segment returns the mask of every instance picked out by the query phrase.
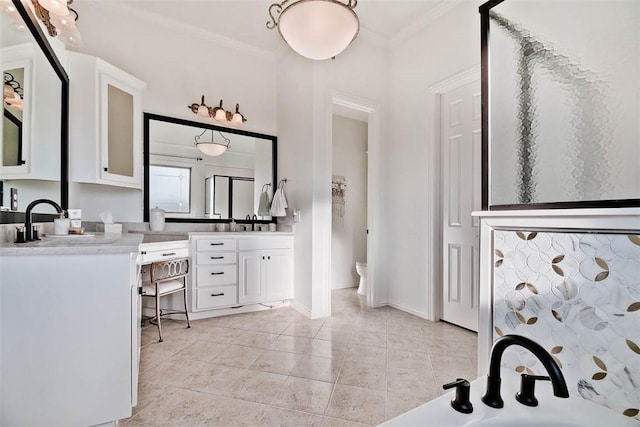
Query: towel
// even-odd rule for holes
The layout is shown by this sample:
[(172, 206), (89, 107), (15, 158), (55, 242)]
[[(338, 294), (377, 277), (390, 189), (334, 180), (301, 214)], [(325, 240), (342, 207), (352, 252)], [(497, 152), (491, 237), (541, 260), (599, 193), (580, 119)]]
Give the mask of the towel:
[(271, 206), (271, 211), (270, 209), (271, 216), (278, 217), (282, 217), (286, 216), (286, 209), (288, 206), (286, 198), (284, 192), (284, 188), (278, 188), (275, 193), (273, 199)]
[(265, 191), (261, 194), (260, 198), (258, 211), (258, 215), (261, 216), (269, 216), (270, 214), (271, 204), (269, 200), (269, 196), (267, 192)]

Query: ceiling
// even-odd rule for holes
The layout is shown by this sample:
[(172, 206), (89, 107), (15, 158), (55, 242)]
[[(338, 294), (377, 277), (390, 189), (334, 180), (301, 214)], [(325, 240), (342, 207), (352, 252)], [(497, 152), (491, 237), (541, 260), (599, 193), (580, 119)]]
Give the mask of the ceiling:
[[(269, 19), (269, 7), (273, 0), (108, 0), (83, 0), (73, 3), (80, 16), (79, 28), (82, 32), (82, 22), (83, 9), (96, 7), (117, 7), (153, 22), (167, 26), (180, 26), (184, 29), (190, 29), (201, 34), (205, 32), (212, 37), (225, 38), (264, 51), (273, 53), (285, 47), (276, 30), (271, 31), (266, 28), (266, 23)], [(433, 8), (450, 0), (359, 0), (355, 10), (359, 17), (361, 27), (359, 37), (367, 37), (382, 43), (389, 43), (397, 36), (417, 22), (422, 21), (431, 13)]]

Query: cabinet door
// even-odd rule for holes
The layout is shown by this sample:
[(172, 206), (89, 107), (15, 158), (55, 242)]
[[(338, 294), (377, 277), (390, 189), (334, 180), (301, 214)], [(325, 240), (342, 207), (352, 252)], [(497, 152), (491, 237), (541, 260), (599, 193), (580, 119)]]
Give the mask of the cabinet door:
[(139, 91), (121, 79), (116, 78), (104, 72), (100, 72), (100, 100), (101, 104), (100, 119), (100, 151), (101, 165), (100, 178), (105, 181), (115, 182), (125, 186), (140, 188), (141, 176), (141, 166), (142, 138), (140, 118), (142, 116), (140, 96)]
[(259, 251), (254, 252), (239, 252), (239, 292), (238, 299), (239, 303), (255, 303), (265, 301), (264, 270), (264, 263), (267, 257), (266, 253)]
[(265, 262), (265, 271), (264, 275), (265, 279), (266, 296), (268, 301), (293, 298), (293, 256), (291, 251), (287, 250), (277, 251), (270, 251)]

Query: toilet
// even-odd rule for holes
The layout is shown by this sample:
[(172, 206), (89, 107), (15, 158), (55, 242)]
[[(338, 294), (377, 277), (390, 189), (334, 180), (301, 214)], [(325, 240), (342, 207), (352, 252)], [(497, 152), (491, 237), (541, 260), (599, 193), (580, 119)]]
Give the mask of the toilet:
[(364, 262), (356, 262), (356, 270), (360, 277), (359, 285), (357, 293), (361, 295), (366, 295), (367, 291), (367, 264)]

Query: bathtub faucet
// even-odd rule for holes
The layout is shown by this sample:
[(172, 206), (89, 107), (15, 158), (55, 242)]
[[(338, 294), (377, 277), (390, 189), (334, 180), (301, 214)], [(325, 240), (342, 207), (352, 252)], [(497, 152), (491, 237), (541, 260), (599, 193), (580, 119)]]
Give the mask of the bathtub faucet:
[(526, 337), (515, 335), (506, 335), (495, 341), (491, 352), (489, 372), (487, 379), (487, 387), (486, 392), (481, 400), (488, 406), (496, 408), (502, 408), (504, 404), (500, 394), (500, 388), (501, 384), (500, 371), (502, 355), (506, 348), (512, 345), (518, 345), (528, 350), (535, 355), (545, 368), (548, 374), (553, 387), (554, 395), (558, 397), (568, 398), (569, 395), (565, 379), (558, 365), (553, 359), (551, 355), (539, 344)]

